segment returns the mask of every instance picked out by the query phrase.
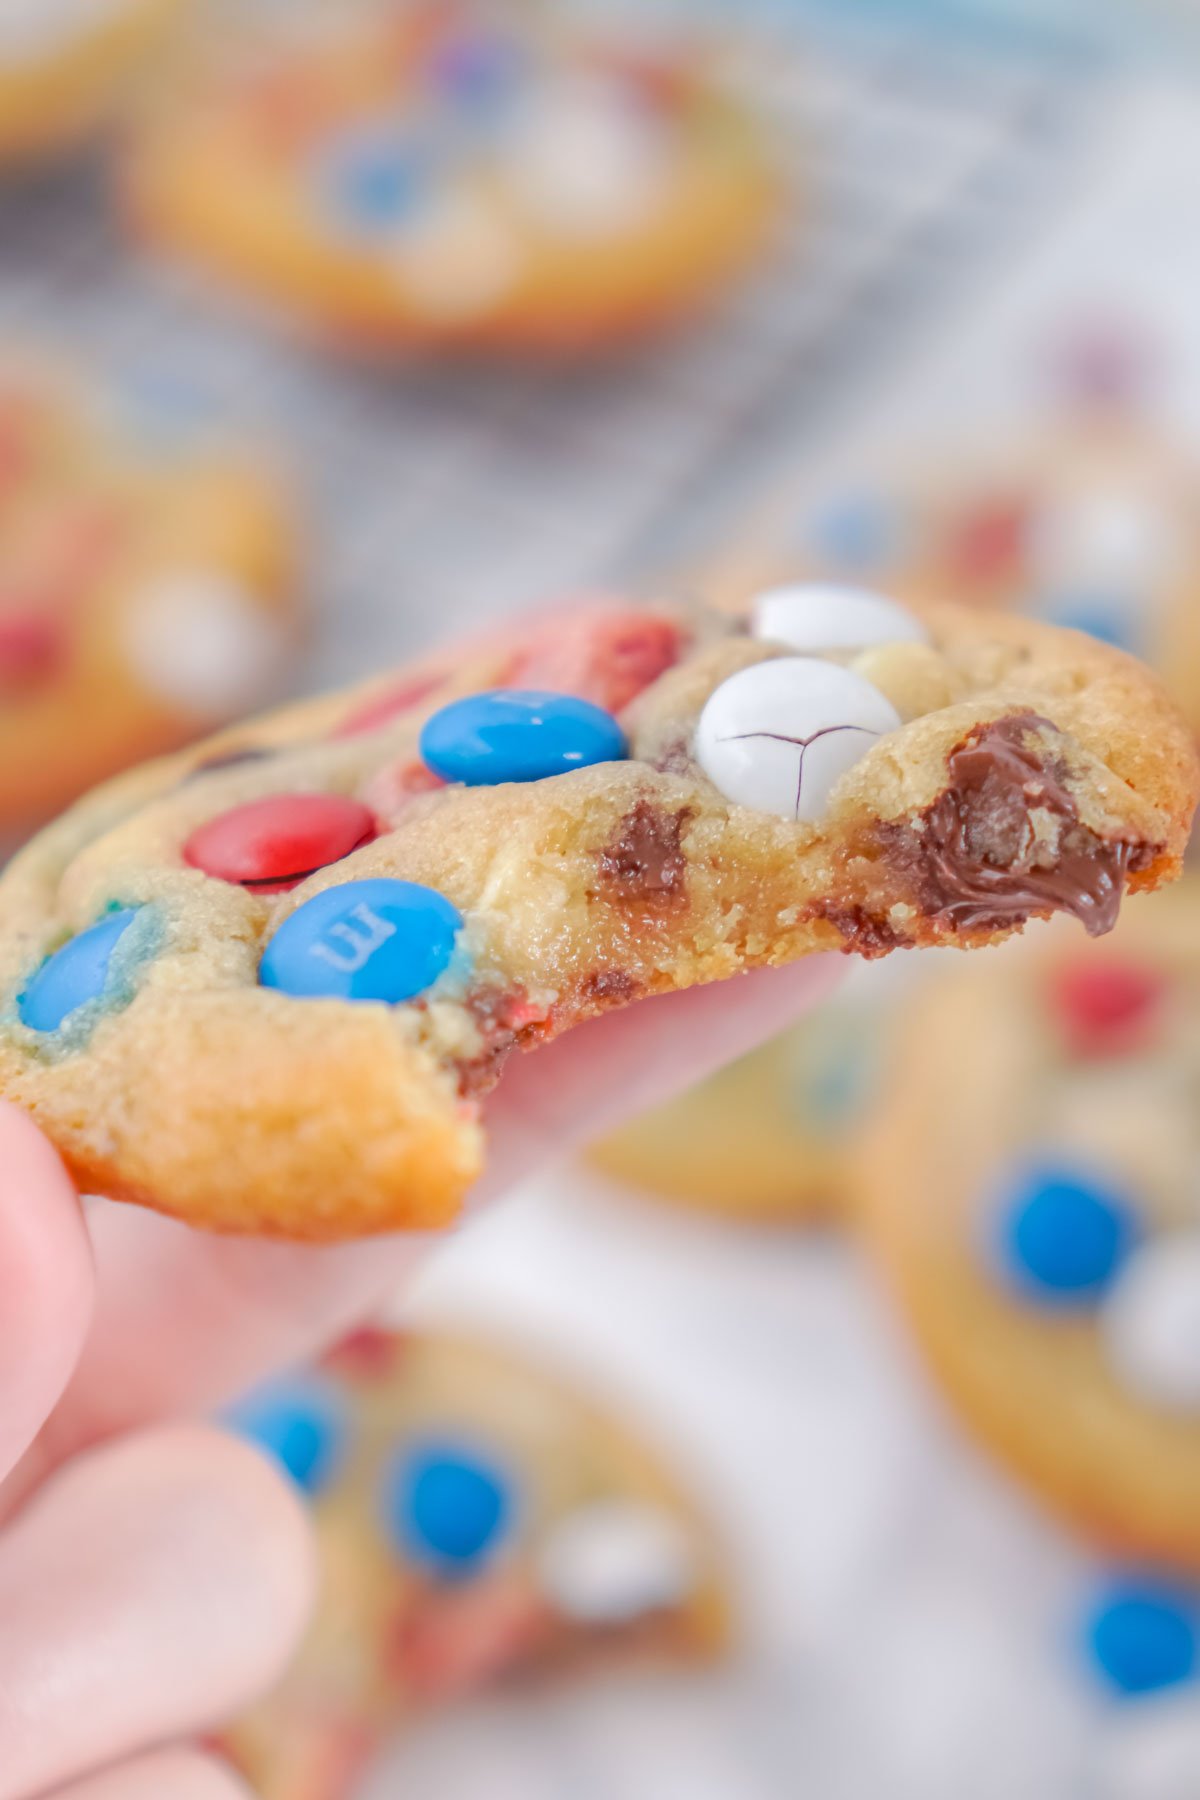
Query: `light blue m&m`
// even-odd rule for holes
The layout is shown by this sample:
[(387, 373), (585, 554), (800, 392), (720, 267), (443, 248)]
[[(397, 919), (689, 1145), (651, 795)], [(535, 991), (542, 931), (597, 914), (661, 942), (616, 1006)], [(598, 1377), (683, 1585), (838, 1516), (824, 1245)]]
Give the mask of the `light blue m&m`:
[(570, 695), (534, 690), (501, 689), (470, 696), (442, 708), (429, 719), (421, 732), (420, 753), (427, 766), (448, 782), (477, 786), (536, 781), (599, 763), (622, 760), (628, 755), (624, 735), (614, 717), (594, 704)]
[(1091, 1306), (1112, 1283), (1136, 1243), (1139, 1234), (1137, 1216), (1130, 1203), (1093, 1173), (1051, 1162), (1027, 1164), (1013, 1173), (999, 1220), (999, 1248), (1013, 1285), (1048, 1306)]
[(424, 159), (393, 125), (383, 121), (339, 137), (323, 151), (317, 174), (325, 205), (333, 217), (341, 223), (368, 232), (392, 226), (408, 218), (427, 192), (428, 174)]
[(433, 1441), (406, 1448), (396, 1457), (386, 1475), (383, 1499), (387, 1526), (400, 1550), (415, 1562), (432, 1565), (448, 1574), (466, 1573), (483, 1560), (502, 1539), (514, 1510), (508, 1477), (489, 1456), (469, 1446), (447, 1441)]
[(314, 1496), (324, 1490), (337, 1474), (344, 1457), (346, 1437), (345, 1408), (336, 1386), (314, 1375), (284, 1379), (252, 1393), (226, 1412), (225, 1424), (276, 1459), (302, 1491)]
[(137, 909), (121, 909), (110, 913), (64, 945), (41, 966), (17, 1001), (18, 1017), (31, 1030), (46, 1033), (57, 1031), (72, 1014), (103, 995), (108, 979), (111, 961), (116, 947), (137, 916)]
[(267, 946), (258, 971), (261, 985), (298, 997), (358, 1000), (397, 1004), (427, 991), (450, 964), (463, 921), (456, 908), (435, 889), (387, 877), (346, 883), (320, 892), (287, 917)]
[(1200, 1671), (1200, 1611), (1193, 1596), (1156, 1582), (1129, 1581), (1115, 1582), (1095, 1608), (1087, 1628), (1088, 1649), (1106, 1679), (1121, 1694), (1135, 1696), (1156, 1693), (1196, 1678)]

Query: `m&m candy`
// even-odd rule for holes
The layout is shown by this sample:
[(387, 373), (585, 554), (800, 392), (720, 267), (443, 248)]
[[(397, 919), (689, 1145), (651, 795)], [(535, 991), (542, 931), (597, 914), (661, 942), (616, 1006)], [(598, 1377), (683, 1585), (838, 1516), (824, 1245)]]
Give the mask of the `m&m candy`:
[(339, 222), (366, 231), (389, 228), (408, 217), (420, 201), (427, 187), (426, 172), (417, 153), (387, 121), (343, 135), (325, 149), (318, 166), (318, 179), (328, 209)]
[(344, 1459), (346, 1432), (345, 1408), (335, 1384), (310, 1375), (281, 1380), (253, 1393), (232, 1407), (224, 1418), (229, 1427), (275, 1458), (303, 1491), (313, 1497), (325, 1489), (335, 1477)]
[(1124, 1054), (1144, 1043), (1152, 1035), (1166, 997), (1166, 985), (1159, 971), (1132, 960), (1107, 958), (1065, 963), (1055, 971), (1050, 996), (1058, 1024), (1074, 1054), (1089, 1058)]
[(221, 814), (196, 830), (183, 847), (184, 862), (211, 876), (270, 894), (296, 885), (308, 875), (347, 856), (374, 836), (374, 817), (364, 805), (339, 794), (280, 794), (253, 801)]
[(1107, 1188), (1095, 1175), (1060, 1164), (1028, 1164), (1012, 1177), (999, 1219), (999, 1247), (1007, 1272), (1016, 1287), (1046, 1304), (1066, 1306), (1091, 1305), (1112, 1283), (1139, 1237), (1135, 1211), (1122, 1196)]
[(1086, 1633), (1091, 1654), (1105, 1677), (1118, 1692), (1132, 1696), (1158, 1692), (1196, 1677), (1198, 1662), (1198, 1613), (1192, 1598), (1155, 1583), (1116, 1582), (1095, 1609)]
[(541, 780), (594, 764), (624, 759), (628, 752), (622, 730), (611, 714), (589, 702), (569, 695), (537, 690), (493, 690), (456, 701), (438, 711), (427, 722), (420, 736), (420, 752), (427, 766), (446, 781), (478, 786)]
[(18, 1015), (29, 1029), (46, 1033), (56, 1031), (74, 1013), (104, 993), (114, 951), (136, 917), (138, 908), (113, 911), (63, 946), (42, 965), (18, 999)]
[(816, 821), (823, 816), (836, 782), (868, 752), (878, 738), (900, 726), (899, 715), (884, 694), (852, 669), (820, 658), (793, 656), (763, 661), (736, 672), (712, 692), (700, 717), (695, 734), (695, 754), (702, 769), (717, 790), (733, 803), (798, 821)]
[(431, 1443), (406, 1449), (396, 1458), (386, 1477), (383, 1499), (387, 1524), (401, 1550), (416, 1562), (432, 1564), (447, 1573), (465, 1573), (482, 1561), (501, 1541), (511, 1518), (513, 1503), (508, 1476), (489, 1456), (472, 1447), (450, 1443)]
[(463, 921), (455, 907), (434, 889), (394, 879), (380, 878), (344, 883), (313, 896), (287, 918), (267, 945), (259, 968), (260, 984), (291, 995), (398, 1003), (425, 992), (449, 966)]

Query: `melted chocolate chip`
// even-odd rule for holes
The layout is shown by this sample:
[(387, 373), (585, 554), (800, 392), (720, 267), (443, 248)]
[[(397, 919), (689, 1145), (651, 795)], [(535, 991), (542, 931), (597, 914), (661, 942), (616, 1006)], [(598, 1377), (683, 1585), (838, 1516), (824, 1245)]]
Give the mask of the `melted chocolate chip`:
[(1052, 910), (1073, 913), (1095, 937), (1114, 927), (1127, 876), (1153, 860), (1156, 847), (1103, 838), (1080, 822), (1076, 803), (1066, 785), (1062, 767), (1047, 763), (1044, 750), (1027, 741), (1031, 733), (1057, 730), (1049, 721), (1028, 711), (979, 726), (948, 757), (949, 785), (923, 816), (923, 831), (906, 826), (884, 826), (891, 861), (904, 864), (923, 914), (962, 929), (985, 929), (1023, 922), (1032, 915)]
[(643, 798), (622, 819), (614, 838), (599, 852), (600, 873), (626, 897), (646, 901), (673, 901), (683, 897), (687, 864), (681, 848), (682, 829), (692, 815), (687, 807), (669, 813)]

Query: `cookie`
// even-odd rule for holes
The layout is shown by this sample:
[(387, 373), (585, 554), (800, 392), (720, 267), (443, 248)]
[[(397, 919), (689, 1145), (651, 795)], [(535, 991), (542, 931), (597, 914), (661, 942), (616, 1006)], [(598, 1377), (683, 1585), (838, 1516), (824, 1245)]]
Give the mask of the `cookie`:
[(484, 1163), (480, 1105), (510, 1055), (630, 1001), (834, 948), (873, 958), (904, 946), (988, 944), (1041, 915), (1067, 911), (1096, 933), (1114, 924), (1123, 890), (1153, 888), (1177, 873), (1196, 798), (1198, 768), (1189, 737), (1151, 676), (1116, 650), (1030, 622), (942, 610), (915, 629), (898, 608), (894, 640), (798, 655), (813, 627), (799, 615), (737, 630), (670, 610), (567, 612), (351, 692), (304, 703), (103, 787), (33, 841), (0, 879), (0, 1092), (31, 1110), (86, 1189), (151, 1205), (202, 1226), (317, 1239), (447, 1223)]
[(105, 122), (125, 98), (131, 81), (164, 38), (183, 0), (6, 0), (0, 11), (0, 162), (22, 162), (67, 150)]
[(131, 764), (199, 736), (267, 697), (278, 681), (296, 628), (290, 521), (275, 479), (265, 467), (214, 438), (209, 423), (181, 408), (156, 411), (149, 395), (126, 394), (115, 384), (73, 385), (27, 359), (0, 364), (0, 768), (0, 842), (47, 818), (91, 785)]
[(499, 349), (575, 351), (659, 326), (688, 310), (758, 253), (778, 200), (776, 179), (757, 124), (728, 92), (714, 60), (687, 48), (654, 51), (590, 38), (546, 10), (520, 18), (474, 4), (402, 6), (392, 0), (371, 12), (322, 24), (296, 23), (257, 55), (198, 76), (187, 91), (169, 95), (130, 158), (128, 188), (132, 213), (152, 242), (183, 254), (306, 328), (351, 347), (472, 345)]
[(635, 1119), (588, 1150), (587, 1161), (607, 1176), (650, 1194), (705, 1212), (763, 1225), (841, 1221), (857, 1204), (856, 1164), (852, 1150), (880, 1079), (897, 980), (906, 992), (916, 968), (900, 959), (855, 965), (836, 990), (798, 1025), (671, 1102)]
[(931, 988), (908, 1014), (886, 1096), (865, 1152), (867, 1235), (937, 1376), (970, 1426), (1044, 1498), (1110, 1551), (1195, 1574), (1200, 1571), (1200, 1233), (1194, 1194), (1200, 1139), (1193, 1091), (1200, 1059), (1196, 998), (1200, 991), (1200, 890), (1189, 880), (1159, 903), (1134, 903), (1116, 934), (1100, 943), (1048, 937), (973, 964)]
[(318, 1369), (285, 1380), (243, 1402), (230, 1421), (281, 1459), (312, 1503), (324, 1574), (321, 1603), (305, 1643), (282, 1686), (227, 1732), (220, 1744), (264, 1800), (349, 1800), (356, 1776), (385, 1737), (424, 1715), (495, 1686), (576, 1678), (606, 1670), (686, 1664), (714, 1657), (727, 1641), (731, 1609), (722, 1554), (711, 1528), (661, 1457), (627, 1427), (529, 1359), (485, 1342), (427, 1332), (404, 1335), (370, 1329), (349, 1340)]

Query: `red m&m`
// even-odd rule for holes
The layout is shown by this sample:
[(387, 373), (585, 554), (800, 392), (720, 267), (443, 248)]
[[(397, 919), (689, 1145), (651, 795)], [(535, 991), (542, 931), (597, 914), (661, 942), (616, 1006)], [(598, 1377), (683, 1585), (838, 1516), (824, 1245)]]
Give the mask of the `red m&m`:
[(1073, 1053), (1084, 1058), (1127, 1055), (1151, 1039), (1158, 1021), (1165, 988), (1161, 974), (1143, 964), (1109, 959), (1068, 964), (1057, 972), (1052, 993), (1057, 1019)]
[(343, 858), (375, 836), (375, 821), (371, 812), (359, 802), (338, 794), (281, 794), (254, 801), (221, 814), (196, 830), (183, 847), (184, 861), (205, 874), (264, 893), (282, 892), (299, 884), (306, 876)]

